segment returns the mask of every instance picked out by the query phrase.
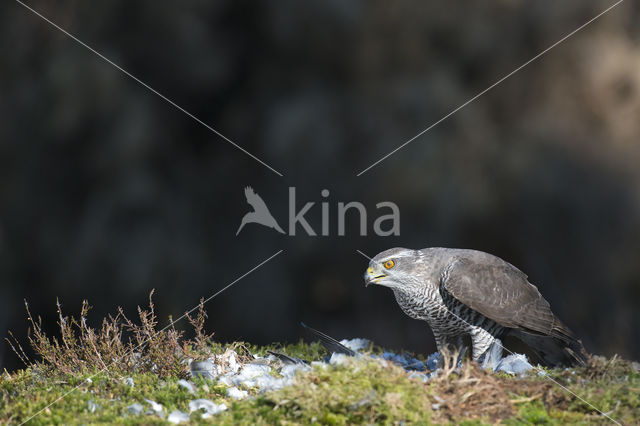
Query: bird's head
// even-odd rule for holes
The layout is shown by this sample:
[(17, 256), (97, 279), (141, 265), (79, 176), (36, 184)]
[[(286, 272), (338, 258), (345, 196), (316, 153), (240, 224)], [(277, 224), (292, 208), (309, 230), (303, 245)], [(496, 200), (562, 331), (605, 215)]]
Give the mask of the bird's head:
[(416, 282), (415, 268), (420, 256), (419, 251), (405, 248), (393, 248), (382, 252), (377, 255), (370, 261), (369, 266), (364, 275), (365, 285), (376, 284), (388, 287), (397, 290), (402, 290)]

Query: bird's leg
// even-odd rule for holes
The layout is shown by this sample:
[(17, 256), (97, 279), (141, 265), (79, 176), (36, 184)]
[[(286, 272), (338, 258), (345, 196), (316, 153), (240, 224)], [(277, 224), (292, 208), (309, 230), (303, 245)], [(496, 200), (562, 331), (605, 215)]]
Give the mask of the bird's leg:
[(464, 355), (465, 351), (463, 339), (461, 335), (453, 336), (437, 336), (436, 338), (436, 343), (439, 354), (438, 367), (442, 369), (445, 365), (445, 361), (448, 357), (453, 364), (453, 366), (457, 365), (458, 360)]
[(503, 345), (500, 339), (495, 338), (493, 342), (483, 355), (481, 355), (479, 360), (481, 367), (485, 369), (490, 368), (494, 371), (502, 359), (503, 349)]
[(486, 330), (480, 328), (471, 333), (472, 343), (472, 359), (480, 364), (484, 367), (488, 366), (493, 368), (502, 357), (502, 344), (501, 340), (492, 335)]

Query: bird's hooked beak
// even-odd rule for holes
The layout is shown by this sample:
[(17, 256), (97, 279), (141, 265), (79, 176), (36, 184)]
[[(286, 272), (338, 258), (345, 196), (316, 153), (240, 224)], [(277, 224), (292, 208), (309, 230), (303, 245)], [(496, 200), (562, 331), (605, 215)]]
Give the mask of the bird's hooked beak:
[(387, 274), (376, 271), (375, 271), (370, 265), (364, 275), (365, 286), (366, 288), (369, 284), (376, 283), (380, 280), (388, 276), (387, 275)]

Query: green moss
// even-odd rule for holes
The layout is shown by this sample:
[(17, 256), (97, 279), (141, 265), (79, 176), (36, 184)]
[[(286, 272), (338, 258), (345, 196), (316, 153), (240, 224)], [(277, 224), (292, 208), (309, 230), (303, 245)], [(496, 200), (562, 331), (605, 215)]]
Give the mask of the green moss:
[(530, 424), (548, 424), (552, 422), (552, 420), (549, 414), (544, 406), (541, 402), (537, 401), (529, 404), (523, 404), (523, 405), (519, 412), (518, 420), (523, 421)]
[(459, 426), (469, 426), (484, 425), (491, 424), (490, 422), (482, 420), (476, 419), (472, 419), (474, 420), (463, 420), (459, 422)]
[(351, 365), (325, 368), (317, 367), (298, 375), (296, 385), (260, 397), (256, 399), (233, 404), (231, 410), (218, 416), (217, 420), (223, 423), (246, 422), (261, 422), (272, 423), (277, 422), (308, 423), (317, 422), (321, 424), (336, 425), (359, 423), (389, 423), (401, 421), (407, 421), (427, 423), (429, 414), (428, 408), (430, 403), (424, 385), (416, 381), (409, 380), (403, 370), (395, 367), (385, 367), (373, 360), (361, 361), (354, 360)]
[(319, 342), (305, 343), (302, 339), (296, 343), (284, 344), (274, 344), (264, 347), (253, 347), (255, 353), (257, 353), (262, 356), (266, 356), (269, 350), (283, 353), (287, 355), (309, 361), (319, 361), (328, 355), (327, 351)]
[[(214, 422), (222, 424), (303, 424), (315, 422), (330, 425), (369, 423), (391, 424), (396, 423), (427, 424), (431, 422), (473, 425), (500, 422), (513, 425), (528, 424), (567, 424), (602, 423), (605, 419), (591, 407), (548, 379), (552, 379), (621, 422), (632, 424), (640, 417), (640, 374), (624, 361), (600, 360), (574, 372), (560, 370), (547, 370), (549, 377), (534, 375), (518, 378), (472, 370), (424, 384), (416, 379), (410, 379), (403, 370), (388, 363), (365, 357), (351, 360), (344, 366), (313, 367), (307, 372), (300, 372), (293, 386), (278, 391), (261, 394), (249, 389), (254, 398), (241, 401), (230, 400), (226, 393), (226, 386), (202, 379), (193, 379), (195, 395), (178, 385), (179, 377), (161, 377), (149, 372), (129, 375), (134, 381), (134, 388), (125, 383), (127, 377), (104, 373), (62, 374), (49, 367), (38, 365), (0, 377), (0, 423), (21, 423), (58, 398), (62, 398), (32, 420), (31, 424), (91, 424), (95, 423), (164, 424), (163, 420), (154, 415), (135, 416), (128, 413), (127, 407), (134, 403), (142, 404), (145, 411), (151, 408), (145, 399), (150, 399), (163, 405), (167, 414), (174, 410), (188, 411), (188, 402), (199, 397), (226, 404), (230, 409), (210, 419), (200, 419), (196, 412), (191, 416), (194, 422)], [(227, 345), (214, 344), (213, 351), (220, 354), (231, 347), (242, 356), (251, 352), (265, 354), (270, 349), (308, 360), (320, 360), (327, 354), (320, 345), (299, 343), (258, 347), (242, 343)], [(483, 391), (483, 381), (504, 390), (502, 401), (512, 400), (512, 409), (487, 415), (475, 409), (464, 409), (466, 395), (474, 391), (482, 404), (496, 404), (491, 393)], [(436, 401), (435, 395), (448, 401), (435, 410), (431, 407)], [(89, 401), (99, 406), (93, 413), (89, 410)]]

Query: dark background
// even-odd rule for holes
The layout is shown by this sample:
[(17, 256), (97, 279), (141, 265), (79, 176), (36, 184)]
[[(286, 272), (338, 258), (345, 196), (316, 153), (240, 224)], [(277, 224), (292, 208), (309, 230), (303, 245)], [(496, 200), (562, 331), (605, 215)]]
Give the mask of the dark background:
[[(338, 338), (367, 337), (386, 347), (429, 353), (435, 348), (428, 326), (404, 316), (387, 288), (364, 288), (362, 276), (368, 261), (355, 252), (356, 248), (371, 256), (394, 245), (415, 248), (434, 246), (475, 248), (496, 254), (523, 269), (551, 303), (553, 309), (596, 353), (640, 357), (640, 142), (640, 10), (637, 2), (626, 2), (362, 176), (355, 174), (606, 8), (614, 1), (390, 1), (118, 1), (31, 1), (27, 3), (284, 174), (280, 178), (13, 1), (0, 5), (0, 335), (9, 330), (26, 340), (25, 298), (51, 331), (56, 326), (55, 303), (59, 297), (67, 313), (76, 314), (85, 297), (95, 307), (90, 318), (96, 324), (119, 305), (129, 313), (145, 303), (152, 287), (160, 317), (177, 316), (281, 249), (285, 252), (207, 304), (209, 327), (221, 341), (245, 339), (257, 343), (296, 340), (304, 334), (298, 324), (301, 320)], [(285, 236), (254, 224), (234, 234), (248, 208), (242, 188), (249, 184), (263, 197), (282, 226), (287, 227), (288, 186), (296, 186), (298, 203), (317, 202), (307, 217), (320, 230), (320, 190), (330, 189), (331, 237)], [(351, 220), (345, 237), (336, 236), (337, 202), (360, 201), (368, 207), (370, 234), (378, 201), (395, 201), (402, 212), (400, 237), (358, 236), (357, 222)], [(11, 369), (20, 365), (4, 343), (0, 343), (0, 365)]]

